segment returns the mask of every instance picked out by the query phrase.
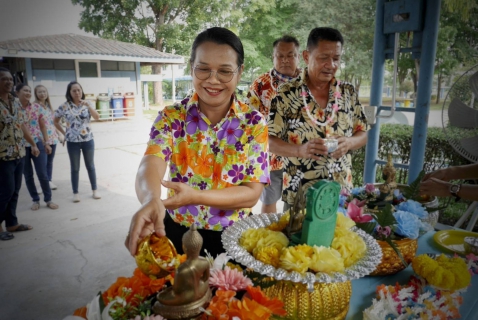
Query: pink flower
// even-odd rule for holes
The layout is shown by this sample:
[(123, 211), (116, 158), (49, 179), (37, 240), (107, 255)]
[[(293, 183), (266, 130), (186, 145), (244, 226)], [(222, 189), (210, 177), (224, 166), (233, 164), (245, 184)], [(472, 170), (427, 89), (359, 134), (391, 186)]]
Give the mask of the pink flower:
[(333, 95), (334, 95), (335, 98), (340, 99), (341, 97), (341, 93), (339, 91), (335, 91)]
[(301, 96), (305, 97), (309, 96), (308, 95), (306, 91), (302, 91), (301, 94)]
[(374, 218), (371, 216), (366, 214), (365, 216), (363, 213), (363, 207), (360, 207), (353, 201), (348, 204), (347, 211), (348, 216), (354, 221), (358, 223), (363, 223), (371, 221)]
[(333, 104), (333, 106), (332, 107), (334, 112), (337, 112), (339, 109), (338, 104)]
[(209, 285), (222, 290), (229, 290), (236, 291), (245, 290), (249, 286), (254, 286), (250, 279), (243, 275), (243, 273), (235, 269), (232, 269), (227, 266), (222, 270), (212, 269), (209, 280)]
[(368, 183), (365, 185), (365, 189), (366, 193), (371, 194), (375, 192), (375, 188), (374, 184), (370, 183)]
[(337, 86), (340, 86), (341, 82), (340, 80), (337, 80)]
[(478, 261), (478, 257), (476, 256), (472, 253), (471, 253), (467, 255), (466, 256), (467, 260), (474, 261)]
[(382, 226), (378, 226), (376, 230), (378, 234), (378, 235), (382, 236), (386, 238), (390, 236), (391, 232), (391, 228), (389, 226), (383, 227)]
[(355, 198), (349, 203), (352, 203), (357, 206), (361, 208), (364, 207), (367, 201), (368, 200), (364, 200), (360, 201), (356, 198)]

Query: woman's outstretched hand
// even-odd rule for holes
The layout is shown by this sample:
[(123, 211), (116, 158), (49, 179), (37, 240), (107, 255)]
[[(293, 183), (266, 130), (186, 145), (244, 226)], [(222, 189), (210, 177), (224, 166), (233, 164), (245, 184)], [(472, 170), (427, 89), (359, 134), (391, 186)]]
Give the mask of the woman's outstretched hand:
[(125, 246), (130, 251), (131, 255), (135, 255), (137, 251), (139, 241), (154, 232), (155, 232), (157, 236), (161, 237), (166, 235), (164, 226), (165, 208), (161, 199), (152, 199), (145, 202), (139, 210), (133, 215), (128, 234), (125, 240)]

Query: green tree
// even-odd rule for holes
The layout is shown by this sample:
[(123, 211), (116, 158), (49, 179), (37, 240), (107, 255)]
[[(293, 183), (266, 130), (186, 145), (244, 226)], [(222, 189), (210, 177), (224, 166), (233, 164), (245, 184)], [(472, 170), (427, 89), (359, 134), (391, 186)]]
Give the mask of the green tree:
[[(78, 27), (99, 37), (144, 45), (165, 52), (172, 52), (187, 56), (193, 39), (198, 31), (210, 26), (226, 26), (228, 19), (235, 19), (234, 6), (245, 1), (241, 0), (100, 0), (71, 0), (73, 4), (84, 7)], [(162, 87), (160, 82), (155, 82), (154, 87), (154, 102), (162, 104)], [(161, 65), (153, 65), (153, 74), (161, 74)]]

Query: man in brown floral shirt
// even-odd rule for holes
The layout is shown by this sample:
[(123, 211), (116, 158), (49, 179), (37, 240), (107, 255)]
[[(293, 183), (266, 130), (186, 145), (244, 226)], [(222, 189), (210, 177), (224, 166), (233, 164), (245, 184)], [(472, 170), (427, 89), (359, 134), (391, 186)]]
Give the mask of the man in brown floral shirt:
[[(24, 137), (32, 146), (32, 154), (38, 157), (39, 151), (33, 139), (24, 125), (23, 113), (20, 110), (20, 105), (18, 100), (14, 98), (11, 93), (13, 86), (13, 78), (9, 70), (5, 68), (0, 68), (0, 182), (0, 240), (9, 240), (14, 237), (11, 232), (25, 231), (32, 230), (31, 226), (23, 224), (19, 224), (16, 214), (16, 208), (18, 200), (19, 191), (21, 187), (23, 168), (23, 159), (25, 155), (25, 146)], [(7, 232), (2, 231), (1, 222), (5, 221)]]
[[(321, 179), (335, 180), (348, 189), (352, 187), (351, 158), (349, 151), (360, 148), (366, 144), (367, 138), (366, 132), (369, 128), (365, 116), (363, 108), (358, 100), (358, 95), (352, 84), (336, 80), (335, 74), (340, 64), (344, 39), (338, 30), (330, 28), (315, 28), (309, 34), (307, 48), (302, 55), (307, 65), (301, 75), (279, 87), (276, 96), (272, 101), (268, 120), (270, 151), (282, 157), (284, 165), (283, 192), (284, 211), (292, 205), (300, 183), (305, 190)], [(338, 148), (329, 151), (323, 139), (335, 137), (338, 141)]]

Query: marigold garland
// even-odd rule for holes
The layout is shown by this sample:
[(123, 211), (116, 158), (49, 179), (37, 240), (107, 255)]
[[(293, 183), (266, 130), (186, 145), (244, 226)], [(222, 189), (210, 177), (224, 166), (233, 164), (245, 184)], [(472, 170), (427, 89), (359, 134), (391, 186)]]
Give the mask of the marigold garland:
[(412, 267), (415, 273), (427, 280), (428, 283), (441, 289), (456, 290), (467, 287), (471, 281), (471, 275), (468, 270), (468, 266), (464, 260), (458, 257), (450, 257), (450, 258), (443, 254), (434, 259), (424, 253), (414, 258), (412, 262)]

